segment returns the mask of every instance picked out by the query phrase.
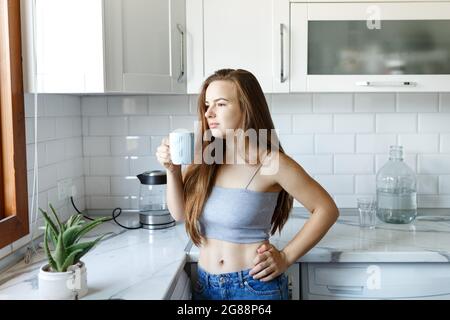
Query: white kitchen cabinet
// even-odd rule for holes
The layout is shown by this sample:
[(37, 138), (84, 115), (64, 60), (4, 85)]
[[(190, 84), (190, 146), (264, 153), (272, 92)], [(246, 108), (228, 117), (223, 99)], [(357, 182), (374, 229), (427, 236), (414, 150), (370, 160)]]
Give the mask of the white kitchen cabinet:
[(391, 91), (407, 92), (412, 91), (450, 91), (450, 2), (380, 2), (374, 3), (366, 2), (316, 3), (301, 1), (291, 4), (290, 18), (291, 42), (291, 75), (290, 92), (317, 91), (335, 92), (346, 91), (351, 92), (366, 91), (370, 92)]
[(312, 300), (369, 299), (450, 299), (450, 265), (446, 263), (302, 263), (302, 300)]
[(192, 292), (191, 283), (186, 271), (182, 270), (179, 274), (174, 288), (170, 295), (170, 300), (191, 300), (192, 298)]
[(187, 0), (186, 13), (187, 35), (187, 93), (199, 93), (203, 81), (216, 70), (224, 68), (245, 69), (253, 73), (258, 80), (264, 92), (288, 92), (290, 79), (289, 70), (289, 0)]
[[(36, 0), (36, 6), (34, 11), (31, 1), (22, 1), (22, 28), (24, 32), (24, 48), (25, 92), (32, 92), (36, 86), (38, 93), (186, 93), (185, 18), (185, 0)], [(33, 81), (33, 25), (32, 21), (33, 11), (35, 17), (37, 86)]]

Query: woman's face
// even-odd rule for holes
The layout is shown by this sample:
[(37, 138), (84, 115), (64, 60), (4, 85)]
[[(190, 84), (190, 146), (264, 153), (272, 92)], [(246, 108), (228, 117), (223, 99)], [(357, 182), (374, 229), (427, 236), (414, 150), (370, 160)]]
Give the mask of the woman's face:
[(227, 129), (235, 129), (239, 128), (242, 114), (237, 96), (237, 89), (232, 81), (216, 80), (209, 84), (206, 91), (205, 100), (206, 109), (205, 116), (207, 120), (209, 129), (210, 129), (213, 136), (217, 138), (225, 138)]

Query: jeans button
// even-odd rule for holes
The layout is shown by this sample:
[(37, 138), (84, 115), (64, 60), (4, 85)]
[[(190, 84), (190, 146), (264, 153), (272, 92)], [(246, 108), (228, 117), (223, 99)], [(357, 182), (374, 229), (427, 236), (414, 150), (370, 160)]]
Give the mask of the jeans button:
[(221, 284), (222, 283), (223, 285), (224, 281), (224, 278), (222, 277), (221, 276), (219, 280)]

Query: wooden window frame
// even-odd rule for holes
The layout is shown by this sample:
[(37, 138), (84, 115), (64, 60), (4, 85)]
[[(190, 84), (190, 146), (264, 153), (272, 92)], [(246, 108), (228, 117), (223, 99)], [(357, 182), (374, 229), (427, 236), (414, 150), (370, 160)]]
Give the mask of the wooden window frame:
[(20, 0), (0, 0), (0, 149), (0, 249), (27, 235), (29, 231), (28, 202), (25, 126), (23, 85), (22, 74), (22, 60), (20, 6)]

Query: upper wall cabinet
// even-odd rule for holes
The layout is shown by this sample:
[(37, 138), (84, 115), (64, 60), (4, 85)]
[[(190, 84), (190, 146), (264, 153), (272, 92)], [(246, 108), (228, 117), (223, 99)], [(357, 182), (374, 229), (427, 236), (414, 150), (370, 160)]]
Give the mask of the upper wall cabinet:
[(289, 0), (187, 0), (186, 12), (187, 34), (187, 69), (188, 93), (199, 93), (203, 80), (217, 70), (222, 68), (245, 69), (253, 73), (258, 80), (264, 92), (288, 92), (290, 79), (289, 70)]
[(31, 93), (34, 87), (33, 80), (33, 12), (35, 13), (37, 92), (44, 93), (186, 93), (185, 16), (185, 0), (36, 0), (36, 8), (31, 7), (32, 1), (24, 0), (22, 4), (22, 27), (26, 35), (23, 43), (28, 56), (23, 59), (27, 76), (25, 87)]
[(450, 2), (432, 2), (335, 3), (291, 3), (291, 73), (290, 92), (310, 91), (423, 91), (450, 91)]

